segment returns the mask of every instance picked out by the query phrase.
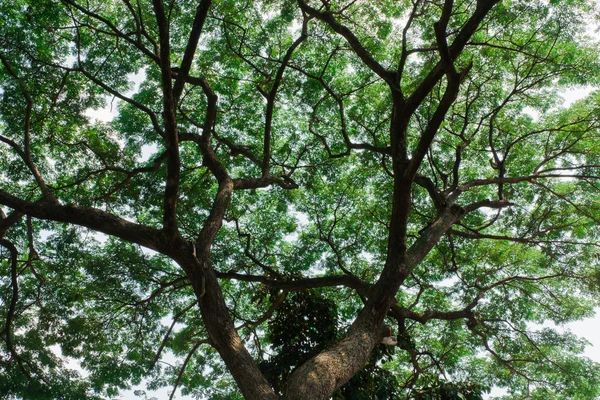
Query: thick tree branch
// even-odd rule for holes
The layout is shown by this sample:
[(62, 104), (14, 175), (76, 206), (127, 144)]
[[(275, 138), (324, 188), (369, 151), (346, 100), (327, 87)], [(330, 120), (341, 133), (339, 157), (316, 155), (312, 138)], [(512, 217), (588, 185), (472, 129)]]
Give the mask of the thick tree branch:
[(0, 208), (0, 239), (4, 238), (5, 235), (8, 229), (18, 222), (24, 214), (18, 211), (12, 211), (7, 217), (4, 213)]
[(499, 200), (492, 200), (487, 199), (479, 201), (464, 206), (465, 212), (470, 212), (480, 208), (493, 208), (498, 209), (508, 207), (514, 205), (514, 203), (503, 199)]
[(416, 175), (414, 181), (418, 185), (426, 189), (436, 208), (439, 210), (445, 206), (445, 199), (443, 195), (439, 191), (432, 180), (426, 176), (420, 175)]
[(194, 56), (199, 40), (212, 0), (202, 0), (196, 9), (196, 13), (186, 48), (173, 89), (173, 95), (174, 103), (177, 104), (181, 96), (186, 81), (189, 74)]
[(12, 335), (13, 335), (12, 326), (19, 294), (17, 270), (17, 262), (18, 252), (13, 243), (5, 239), (0, 239), (0, 246), (1, 246), (9, 250), (11, 262), (11, 281), (12, 293), (8, 311), (6, 316), (5, 325), (5, 340), (8, 351), (12, 358), (16, 359), (22, 369), (20, 361), (20, 357), (17, 353), (14, 347)]
[(223, 181), (219, 182), (219, 187), (210, 213), (207, 220), (204, 225), (196, 242), (198, 250), (210, 255), (210, 248), (218, 231), (222, 225), (223, 219), (229, 203), (234, 186), (233, 180), (228, 179)]
[(202, 127), (202, 134), (199, 138), (195, 136), (195, 141), (200, 147), (204, 155), (204, 162), (211, 171), (217, 180), (217, 181), (222, 182), (230, 179), (227, 171), (220, 161), (210, 143), (212, 133), (216, 120), (218, 97), (204, 79), (200, 79), (198, 83), (199, 83), (203, 90), (207, 99), (208, 104), (204, 123)]
[(393, 302), (396, 293), (400, 285), (412, 271), (424, 258), (446, 232), (464, 216), (465, 212), (463, 208), (452, 203), (450, 198), (449, 204), (439, 216), (435, 222), (430, 225), (410, 248), (403, 259), (396, 268), (387, 263), (378, 281), (373, 287), (371, 297), (342, 340), (305, 363), (294, 371), (289, 380), (286, 395), (288, 399), (303, 399), (309, 396), (316, 399), (326, 399), (334, 391), (354, 375), (362, 366), (375, 345), (379, 342), (380, 327), (384, 318)]
[[(160, 38), (159, 47), (160, 51), (159, 64), (161, 70), (161, 74), (163, 106), (163, 118), (165, 129), (165, 140), (167, 151), (167, 175), (164, 195), (163, 208), (163, 229), (169, 234), (173, 234), (177, 232), (177, 204), (179, 188), (180, 172), (180, 163), (179, 144), (176, 117), (176, 98), (173, 91), (170, 56), (170, 32), (169, 23), (163, 5), (162, 0), (153, 0), (153, 4)], [(185, 71), (183, 75), (185, 78)]]
[(445, 92), (432, 117), (429, 121), (412, 155), (407, 172), (408, 177), (411, 178), (415, 175), (421, 164), (432, 142), (444, 120), (447, 113), (454, 103), (458, 95), (461, 81), (467, 74), (472, 66), (471, 63), (460, 75), (456, 70), (454, 66), (453, 59), (447, 45), (445, 31), (452, 8), (453, 0), (447, 0), (445, 3), (443, 13), (439, 22), (435, 24), (435, 30), (439, 48), (442, 67), (447, 77), (447, 83)]
[(315, 288), (342, 286), (362, 291), (368, 289), (371, 285), (357, 277), (352, 275), (344, 275), (328, 276), (312, 278), (306, 278), (290, 280), (271, 279), (260, 275), (253, 275), (241, 274), (233, 272), (217, 272), (216, 274), (219, 279), (231, 279), (249, 282), (258, 282), (270, 287), (287, 291), (293, 291), (310, 289)]
[(33, 203), (23, 200), (0, 189), (0, 203), (21, 213), (40, 219), (69, 223), (81, 226), (126, 240), (160, 252), (167, 255), (173, 250), (164, 244), (163, 235), (159, 230), (128, 221), (105, 211), (95, 208), (72, 205), (63, 206), (63, 205), (45, 202), (39, 202)]
[(280, 178), (271, 176), (256, 178), (243, 178), (233, 179), (234, 189), (239, 190), (249, 189), (264, 188), (270, 186), (274, 184), (284, 189), (297, 189), (299, 186), (292, 179), (287, 176), (284, 176)]
[(188, 244), (184, 251), (178, 252), (175, 258), (187, 273), (199, 303), (203, 318), (211, 343), (220, 354), (239, 387), (244, 397), (249, 399), (266, 400), (274, 400), (278, 398), (258, 368), (254, 360), (244, 345), (235, 328), (218, 281), (215, 271), (210, 262), (210, 253), (204, 253), (203, 248), (197, 248)]
[[(448, 49), (448, 52), (452, 61), (456, 60), (463, 50), (472, 36), (477, 30), (479, 26), (489, 12), (500, 0), (479, 0), (474, 12), (467, 22), (463, 26), (456, 36), (452, 44)], [(409, 97), (406, 101), (406, 111), (407, 115), (411, 115), (423, 101), (443, 76), (445, 72), (444, 64), (441, 60), (422, 81), (422, 82)]]
[(461, 310), (453, 311), (445, 311), (429, 310), (422, 312), (415, 312), (409, 309), (393, 305), (391, 308), (392, 315), (396, 318), (409, 319), (424, 324), (432, 320), (436, 320), (451, 321), (459, 319), (468, 319), (473, 317), (473, 313), (472, 309), (475, 306), (468, 306)]

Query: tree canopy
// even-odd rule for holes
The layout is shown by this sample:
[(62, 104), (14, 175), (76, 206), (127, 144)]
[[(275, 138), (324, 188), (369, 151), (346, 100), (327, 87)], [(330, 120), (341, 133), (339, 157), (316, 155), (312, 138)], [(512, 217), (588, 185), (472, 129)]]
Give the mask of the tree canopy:
[[(481, 399), (493, 386), (506, 389), (505, 399), (594, 399), (600, 397), (600, 365), (582, 356), (586, 341), (555, 326), (591, 316), (600, 304), (600, 91), (600, 49), (590, 30), (599, 13), (594, 0), (261, 0), (0, 0), (0, 287), (0, 398), (107, 399), (140, 382), (150, 389), (170, 387), (173, 394), (216, 399), (414, 399)], [(575, 87), (590, 88), (588, 97), (567, 105), (561, 94)], [(110, 107), (116, 117), (106, 123), (90, 117), (90, 111)]]

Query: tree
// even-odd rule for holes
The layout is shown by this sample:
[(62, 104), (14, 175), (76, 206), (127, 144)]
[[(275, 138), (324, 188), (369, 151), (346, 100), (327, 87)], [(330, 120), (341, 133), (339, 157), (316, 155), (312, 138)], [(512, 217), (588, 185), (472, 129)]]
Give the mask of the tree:
[[(568, 332), (539, 326), (548, 321), (559, 324), (593, 315), (600, 285), (598, 180), (600, 176), (599, 93), (565, 107), (559, 93), (574, 86), (597, 86), (600, 75), (597, 44), (585, 33), (597, 11), (592, 0), (363, 1), (118, 0), (3, 0), (0, 9), (0, 109), (2, 237), (2, 337), (0, 391), (8, 398), (107, 398), (144, 379), (150, 388), (171, 385), (193, 395), (215, 398), (285, 399), (371, 398), (478, 398), (493, 385), (509, 390), (505, 398), (590, 399), (600, 395), (600, 366), (581, 356), (585, 342)], [(85, 113), (108, 105), (119, 113), (110, 123), (95, 121)], [(68, 359), (76, 359), (86, 371), (85, 377), (68, 368)], [(138, 89), (131, 85), (134, 73), (142, 81)], [(168, 353), (178, 357), (174, 365), (165, 358)]]

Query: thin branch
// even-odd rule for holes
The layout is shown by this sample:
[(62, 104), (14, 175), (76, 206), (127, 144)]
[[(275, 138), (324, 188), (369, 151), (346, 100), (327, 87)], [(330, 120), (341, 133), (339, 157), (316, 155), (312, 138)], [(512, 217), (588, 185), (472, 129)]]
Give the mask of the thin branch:
[(94, 12), (89, 10), (72, 0), (60, 0), (65, 4), (69, 5), (75, 8), (84, 14), (103, 23), (119, 38), (123, 39), (137, 48), (144, 54), (152, 60), (158, 64), (159, 57), (144, 46), (139, 40), (137, 41), (132, 39), (131, 36), (122, 32), (113, 24), (109, 20)]
[(283, 74), (295, 50), (307, 37), (307, 19), (305, 18), (302, 25), (302, 33), (293, 43), (288, 49), (277, 71), (273, 85), (267, 97), (267, 105), (265, 117), (265, 123), (263, 149), (262, 170), (262, 176), (266, 177), (270, 175), (269, 169), (271, 152), (271, 138), (272, 120), (277, 92), (282, 81)]
[(200, 345), (209, 343), (209, 339), (205, 339), (197, 342), (190, 351), (187, 356), (180, 370), (175, 383), (172, 391), (169, 397), (169, 400), (173, 399), (176, 392), (178, 386), (184, 373), (191, 358), (200, 346)]
[(336, 32), (344, 37), (357, 55), (371, 70), (385, 81), (393, 88), (398, 88), (394, 72), (389, 71), (376, 61), (366, 48), (362, 44), (350, 29), (338, 22), (330, 11), (323, 12), (311, 7), (303, 0), (298, 0), (298, 4), (302, 10), (312, 17), (316, 18), (326, 23)]
[(54, 202), (57, 202), (56, 198), (50, 191), (36, 165), (33, 161), (31, 155), (31, 121), (33, 105), (33, 100), (26, 86), (18, 76), (12, 67), (4, 57), (0, 53), (0, 60), (8, 72), (13, 78), (21, 90), (26, 101), (26, 107), (24, 119), (24, 148), (22, 149), (13, 141), (5, 137), (1, 137), (0, 140), (8, 144), (20, 155), (32, 174), (46, 200)]
[(197, 301), (194, 301), (173, 316), (173, 320), (159, 347), (155, 356), (150, 365), (149, 370), (153, 369), (159, 360), (163, 350), (167, 343), (171, 333), (175, 325), (182, 316), (194, 306), (197, 304)]

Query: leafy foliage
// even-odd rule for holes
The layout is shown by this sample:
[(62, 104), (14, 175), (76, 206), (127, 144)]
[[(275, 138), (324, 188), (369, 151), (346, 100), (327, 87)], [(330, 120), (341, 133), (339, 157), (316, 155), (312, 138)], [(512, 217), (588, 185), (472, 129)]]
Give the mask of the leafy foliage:
[(278, 309), (274, 318), (269, 321), (267, 335), (275, 355), (267, 360), (262, 362), (259, 366), (278, 393), (284, 388), (287, 378), (293, 369), (334, 342), (337, 338), (338, 332), (338, 323), (335, 303), (322, 297), (315, 293), (305, 292), (297, 292), (285, 300)]
[[(481, 399), (493, 386), (506, 389), (503, 399), (592, 399), (600, 397), (600, 365), (582, 356), (586, 343), (561, 326), (593, 315), (600, 303), (598, 180), (600, 176), (600, 63), (597, 37), (589, 34), (600, 12), (592, 0), (365, 1), (217, 0), (188, 1), (0, 0), (0, 299), (0, 392), (6, 398), (113, 399), (120, 391), (143, 383), (149, 391), (163, 387), (197, 398), (229, 399), (277, 395), (313, 398), (296, 390), (312, 374), (322, 374), (323, 393), (336, 399)], [(393, 347), (379, 345), (382, 325), (390, 324), (398, 343)], [(573, 89), (588, 93), (571, 104), (562, 95)], [(103, 122), (92, 117), (103, 110), (115, 118)]]

